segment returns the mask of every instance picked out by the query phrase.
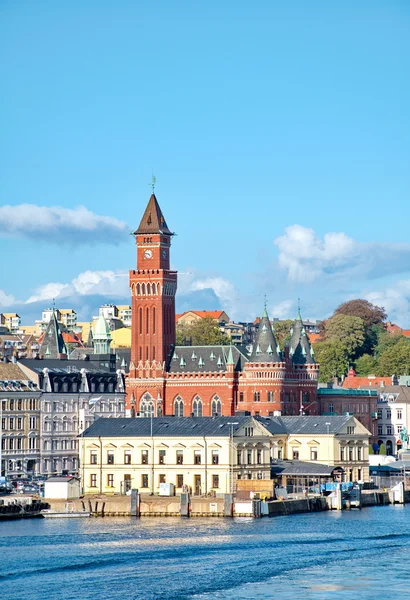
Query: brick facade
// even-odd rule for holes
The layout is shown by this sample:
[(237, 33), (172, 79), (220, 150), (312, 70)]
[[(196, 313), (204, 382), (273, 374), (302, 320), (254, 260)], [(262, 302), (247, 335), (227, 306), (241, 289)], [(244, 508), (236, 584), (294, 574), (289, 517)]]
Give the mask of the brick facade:
[(170, 250), (172, 233), (168, 228), (154, 194), (150, 199), (140, 224), (135, 233), (137, 249), (137, 269), (130, 271), (130, 285), (132, 297), (132, 343), (130, 373), (127, 383), (127, 408), (130, 415), (144, 414), (188, 416), (210, 416), (214, 415), (233, 416), (237, 412), (248, 411), (253, 415), (267, 416), (284, 415), (318, 414), (317, 383), (319, 367), (315, 360), (299, 313), (295, 321), (288, 346), (281, 352), (277, 345), (266, 310), (261, 320), (257, 337), (251, 350), (232, 346), (175, 347), (175, 295), (177, 287), (177, 272), (170, 270)]

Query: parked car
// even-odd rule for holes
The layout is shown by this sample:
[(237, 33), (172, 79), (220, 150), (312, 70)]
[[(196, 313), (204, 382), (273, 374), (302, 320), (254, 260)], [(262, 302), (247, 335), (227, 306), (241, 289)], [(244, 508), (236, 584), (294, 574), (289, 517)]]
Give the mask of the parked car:
[(19, 493), (24, 494), (38, 494), (39, 492), (39, 487), (33, 484), (27, 484), (25, 485), (19, 489)]

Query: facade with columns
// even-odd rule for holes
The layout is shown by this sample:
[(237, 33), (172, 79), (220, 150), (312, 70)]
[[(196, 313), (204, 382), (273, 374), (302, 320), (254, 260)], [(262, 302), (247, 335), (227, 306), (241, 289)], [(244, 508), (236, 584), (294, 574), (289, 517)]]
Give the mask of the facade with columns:
[(130, 271), (130, 284), (132, 299), (132, 342), (130, 372), (127, 382), (127, 413), (131, 416), (167, 415), (184, 416), (229, 416), (245, 411), (255, 416), (318, 414), (317, 385), (319, 366), (316, 361), (299, 312), (295, 320), (289, 342), (282, 352), (278, 346), (266, 309), (261, 320), (257, 337), (250, 352), (245, 347), (221, 346), (175, 346), (175, 297), (177, 286), (177, 272), (170, 268), (170, 252), (173, 233), (168, 227), (156, 197), (152, 194), (135, 235), (137, 251), (137, 268)]

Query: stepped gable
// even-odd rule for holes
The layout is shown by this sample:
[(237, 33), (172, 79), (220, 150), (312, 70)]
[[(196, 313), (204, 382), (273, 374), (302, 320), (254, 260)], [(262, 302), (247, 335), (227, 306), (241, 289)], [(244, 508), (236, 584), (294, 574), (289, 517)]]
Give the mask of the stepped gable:
[(292, 360), (293, 364), (315, 364), (314, 353), (308, 336), (303, 325), (302, 318), (299, 310), (293, 325), (291, 338), (289, 344), (289, 354)]
[(174, 235), (169, 229), (155, 195), (153, 193), (150, 198), (145, 211), (138, 228), (134, 233), (134, 235), (141, 234), (161, 234)]
[(39, 355), (45, 358), (58, 359), (67, 356), (67, 350), (56, 316), (54, 309), (51, 318), (40, 344), (39, 351)]
[(175, 346), (168, 362), (167, 371), (171, 373), (180, 372), (222, 372), (227, 371), (227, 365), (234, 365), (234, 371), (239, 371), (243, 370), (244, 363), (248, 360), (244, 350), (235, 346), (225, 346), (217, 345), (213, 346)]
[(250, 362), (265, 363), (269, 362), (274, 363), (281, 361), (280, 350), (274, 335), (267, 311), (265, 306), (263, 315), (260, 321), (259, 327), (256, 339), (252, 349), (251, 355), (249, 360)]

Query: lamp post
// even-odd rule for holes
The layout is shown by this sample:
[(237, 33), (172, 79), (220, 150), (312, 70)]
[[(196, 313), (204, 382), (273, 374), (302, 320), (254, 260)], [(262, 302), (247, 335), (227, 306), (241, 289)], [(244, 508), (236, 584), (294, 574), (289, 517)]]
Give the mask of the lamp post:
[(331, 423), (327, 422), (326, 423), (327, 433), (328, 443), (328, 447), (327, 458), (328, 466), (331, 466), (329, 465), (330, 459), (330, 445), (329, 434), (329, 430)]
[(150, 406), (150, 427), (151, 447), (152, 451), (151, 470), (151, 477), (150, 496), (154, 495), (154, 475), (155, 475), (154, 471), (155, 467), (154, 466), (155, 462), (154, 449), (153, 422), (154, 412), (158, 412), (158, 407), (161, 406), (163, 402), (161, 397), (160, 390), (158, 393), (156, 402), (152, 399)]
[(233, 429), (234, 425), (238, 425), (238, 422), (229, 422), (226, 424), (230, 426), (230, 428), (229, 449), (230, 475), (230, 494), (233, 495), (234, 491), (234, 484), (233, 480), (234, 474), (234, 466), (233, 461), (234, 463), (233, 450)]
[(2, 475), (2, 407), (3, 403), (1, 399), (0, 401), (0, 478)]

